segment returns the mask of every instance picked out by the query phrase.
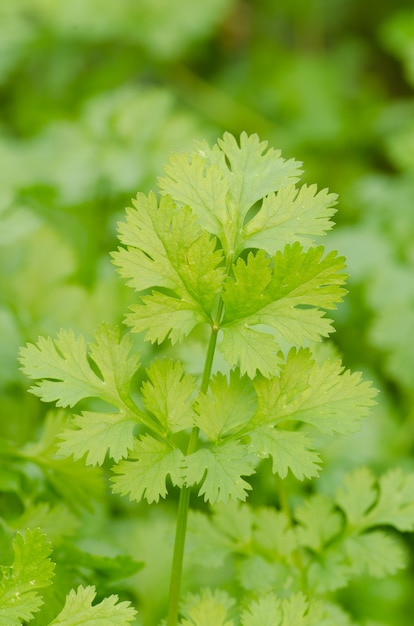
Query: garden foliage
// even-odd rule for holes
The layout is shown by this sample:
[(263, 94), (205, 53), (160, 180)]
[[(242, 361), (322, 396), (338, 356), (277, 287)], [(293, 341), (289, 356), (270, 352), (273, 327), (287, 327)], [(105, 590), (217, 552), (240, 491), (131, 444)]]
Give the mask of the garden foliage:
[[(231, 0), (161, 2), (120, 0), (113, 8), (93, 1), (71, 3), (18, 0), (0, 7), (0, 270), (0, 624), (40, 626), (105, 623), (142, 625), (173, 624), (178, 603), (180, 625), (409, 626), (413, 609), (411, 559), (414, 523), (413, 402), (413, 245), (413, 9), (404, 1), (380, 0), (374, 13), (353, 0), (302, 2), (262, 0), (255, 5)], [(186, 527), (182, 579), (174, 586), (180, 570), (175, 532)], [(139, 189), (125, 215), (122, 209)]]

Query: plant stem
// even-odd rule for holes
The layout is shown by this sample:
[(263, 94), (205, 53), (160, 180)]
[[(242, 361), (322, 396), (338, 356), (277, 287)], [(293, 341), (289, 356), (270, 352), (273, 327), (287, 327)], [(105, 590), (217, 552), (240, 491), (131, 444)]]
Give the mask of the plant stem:
[[(177, 626), (183, 565), (185, 543), (189, 505), (191, 488), (185, 485), (181, 488), (178, 506), (174, 547), (170, 583), (169, 607), (167, 621), (167, 626)], [(200, 393), (206, 393), (208, 388), (211, 374), (219, 327), (219, 321), (221, 317), (223, 306), (222, 302), (220, 301), (217, 314), (217, 322), (213, 323), (208, 347), (205, 362), (200, 388)], [(193, 453), (197, 448), (199, 429), (195, 426), (192, 430), (187, 450), (187, 455)]]

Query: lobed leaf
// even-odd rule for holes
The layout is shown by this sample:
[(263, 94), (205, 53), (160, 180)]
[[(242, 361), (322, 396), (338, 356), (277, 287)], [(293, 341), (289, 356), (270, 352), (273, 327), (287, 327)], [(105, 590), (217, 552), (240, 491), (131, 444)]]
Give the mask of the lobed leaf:
[(211, 503), (220, 502), (226, 502), (230, 499), (245, 501), (248, 491), (252, 488), (241, 476), (248, 476), (254, 473), (254, 469), (251, 458), (245, 446), (232, 440), (221, 445), (215, 446), (210, 449), (202, 448), (185, 457), (185, 479), (188, 486), (202, 482), (198, 494), (204, 496), (204, 500)]
[(229, 379), (221, 373), (216, 374), (211, 380), (208, 393), (199, 395), (196, 407), (197, 414), (195, 420), (196, 425), (208, 436), (211, 441), (216, 441), (232, 432), (237, 431), (249, 421), (254, 414), (257, 406), (257, 397), (251, 381), (246, 377), (242, 377), (235, 371), (231, 371)]
[(311, 478), (319, 475), (321, 459), (318, 454), (313, 448), (312, 442), (303, 432), (278, 429), (266, 425), (257, 428), (250, 433), (249, 451), (255, 454), (260, 458), (266, 458), (270, 456), (272, 459), (272, 469), (273, 473), (277, 473), (282, 479), (286, 477), (289, 469), (297, 479)]
[(111, 413), (84, 411), (79, 415), (75, 416), (70, 429), (66, 429), (60, 436), (61, 442), (58, 446), (59, 454), (65, 457), (73, 456), (75, 462), (86, 455), (85, 464), (94, 466), (103, 464), (107, 454), (116, 462), (127, 455), (129, 450), (133, 448), (135, 439), (134, 432), (136, 425), (136, 420), (130, 419), (123, 413)]
[(122, 460), (113, 470), (116, 475), (111, 479), (113, 484), (113, 491), (122, 495), (129, 495), (130, 500), (140, 501), (144, 498), (150, 503), (159, 501), (160, 497), (164, 498), (167, 493), (166, 479), (169, 474), (173, 485), (182, 485), (183, 465), (183, 455), (178, 448), (173, 448), (164, 441), (160, 441), (149, 435), (143, 435), (136, 441), (134, 449), (127, 460)]
[(244, 247), (255, 248), (261, 248), (271, 255), (278, 249), (283, 250), (286, 244), (292, 244), (297, 242), (304, 246), (313, 244), (316, 237), (323, 235), (334, 225), (330, 218), (335, 212), (336, 194), (331, 194), (325, 189), (318, 193), (316, 185), (304, 185), (299, 189), (294, 185), (283, 186), (277, 193), (270, 193), (264, 197), (260, 208), (251, 220), (247, 222), (243, 230), (244, 242)]
[(291, 349), (279, 376), (268, 379), (259, 377), (254, 382), (258, 398), (258, 410), (252, 421), (252, 426), (276, 425), (286, 421), (297, 421), (311, 424), (321, 432), (328, 434), (353, 432), (358, 429), (360, 420), (367, 415), (377, 392), (371, 386), (371, 382), (361, 381), (361, 374), (345, 370), (340, 361), (327, 360), (320, 366), (313, 360), (309, 349)]
[(193, 426), (193, 412), (191, 400), (196, 388), (194, 377), (185, 373), (181, 363), (165, 359), (153, 361), (147, 371), (148, 380), (142, 384), (141, 390), (146, 409), (156, 417), (165, 431), (176, 432)]
[(113, 260), (120, 273), (137, 292), (143, 292), (149, 289), (156, 290), (149, 295), (143, 295), (139, 304), (132, 306), (126, 320), (135, 332), (147, 331), (147, 340), (162, 342), (167, 336), (174, 343), (183, 339), (199, 322), (210, 322), (211, 310), (224, 278), (224, 270), (221, 266), (223, 253), (216, 249), (215, 240), (205, 231), (201, 231), (192, 210), (187, 206), (177, 208), (169, 196), (162, 198), (159, 207), (155, 195), (151, 193), (147, 196), (139, 193), (133, 202), (134, 207), (127, 210), (126, 221), (119, 224), (119, 239), (126, 246), (113, 253)]
[(407, 474), (402, 469), (396, 468), (389, 471), (380, 478), (377, 484), (374, 477), (368, 469), (357, 469), (344, 479), (343, 487), (337, 493), (337, 501), (346, 514), (351, 526), (361, 529), (372, 528), (376, 526), (388, 525), (393, 526), (400, 531), (412, 531), (414, 527), (414, 473)]
[(14, 561), (10, 566), (1, 566), (0, 595), (0, 626), (20, 626), (22, 622), (31, 620), (43, 603), (43, 598), (39, 595), (38, 590), (49, 586), (53, 575), (54, 565), (49, 558), (51, 547), (40, 530), (38, 528), (31, 530), (26, 530), (24, 536), (18, 532), (13, 540)]
[[(127, 335), (120, 339), (118, 328), (113, 329), (104, 323), (99, 326), (95, 334), (95, 344), (91, 344), (89, 352), (84, 336), (75, 337), (72, 331), (61, 330), (55, 340), (40, 337), (37, 345), (29, 344), (21, 350), (20, 358), (23, 372), (30, 377), (39, 381), (29, 390), (46, 402), (55, 402), (58, 407), (73, 406), (82, 399), (87, 397), (100, 398), (117, 407), (125, 405), (129, 400), (129, 387), (131, 379), (139, 366), (139, 354), (131, 354), (132, 342)], [(100, 376), (93, 370), (89, 358), (93, 361), (99, 370)]]
[(243, 132), (240, 137), (240, 145), (230, 133), (225, 133), (222, 139), (211, 149), (206, 142), (200, 142), (193, 154), (173, 155), (165, 168), (166, 176), (158, 180), (162, 192), (170, 194), (178, 203), (190, 205), (198, 217), (202, 226), (216, 235), (221, 242), (226, 256), (233, 255), (237, 257), (246, 245), (249, 234), (244, 232), (244, 224), (249, 210), (260, 200), (272, 192), (297, 180), (301, 165), (292, 159), (287, 161), (282, 158), (279, 151), (267, 147), (267, 142), (261, 142), (256, 134), (249, 136)]
[[(300, 244), (286, 245), (283, 253), (278, 251), (272, 260), (260, 249), (256, 254), (249, 253), (246, 261), (239, 258), (233, 269), (234, 278), (227, 277), (222, 296), (225, 312), (221, 326), (223, 333), (221, 348), (231, 366), (238, 364), (242, 373), (248, 372), (250, 376), (258, 370), (265, 376), (277, 374), (280, 363), (277, 353), (284, 341), (302, 347), (306, 341), (318, 341), (332, 331), (331, 321), (325, 317), (324, 310), (332, 309), (342, 298), (345, 292), (341, 286), (345, 279), (343, 258), (337, 258), (335, 251), (322, 258), (323, 247), (312, 248), (304, 252)], [(256, 345), (251, 345), (251, 332), (255, 333)], [(265, 359), (260, 355), (263, 351)]]
[(228, 615), (229, 609), (233, 606), (234, 601), (226, 592), (219, 590), (212, 590), (208, 588), (196, 595), (188, 594), (182, 611), (186, 617), (180, 621), (180, 626), (218, 626), (234, 626), (233, 620), (228, 620)]
[(89, 626), (101, 626), (101, 624), (111, 624), (111, 626), (125, 626), (134, 621), (136, 611), (131, 606), (129, 602), (118, 602), (118, 595), (112, 595), (106, 598), (97, 604), (91, 605), (96, 596), (96, 591), (94, 586), (80, 586), (75, 590), (72, 589), (66, 597), (65, 605), (62, 610), (57, 616), (48, 626), (77, 626), (80, 624), (86, 624)]

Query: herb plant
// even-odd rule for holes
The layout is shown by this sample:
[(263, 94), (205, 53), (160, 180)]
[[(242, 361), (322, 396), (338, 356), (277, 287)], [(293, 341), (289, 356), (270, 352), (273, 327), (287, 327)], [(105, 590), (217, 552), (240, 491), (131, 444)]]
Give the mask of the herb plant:
[[(346, 370), (333, 351), (320, 345), (334, 330), (327, 314), (345, 297), (345, 260), (334, 251), (326, 253), (317, 240), (333, 226), (336, 196), (313, 185), (297, 186), (301, 173), (299, 162), (284, 159), (255, 135), (242, 134), (239, 142), (227, 132), (212, 148), (203, 141), (190, 153), (172, 155), (159, 182), (160, 196), (139, 193), (119, 226), (120, 249), (113, 253), (114, 266), (138, 295), (126, 316), (129, 334), (102, 322), (91, 342), (64, 329), (54, 338), (42, 338), (20, 350), (23, 372), (35, 380), (30, 392), (60, 408), (80, 407), (59, 436), (58, 456), (93, 466), (111, 464), (111, 490), (136, 502), (156, 503), (179, 492), (166, 626), (264, 626), (323, 626), (355, 624), (333, 593), (364, 573), (378, 578), (395, 572), (405, 564), (404, 546), (384, 526), (404, 531), (414, 530), (414, 476), (395, 469), (378, 478), (363, 467), (344, 477), (335, 494), (304, 493), (292, 503), (288, 488), (292, 476), (299, 481), (316, 478), (321, 470), (319, 438), (356, 431), (374, 403), (375, 389), (357, 373)], [(38, 531), (15, 536), (15, 562), (4, 572), (0, 598), (0, 621), (5, 614), (11, 625), (29, 621), (42, 602), (38, 590), (50, 583), (53, 571), (45, 538)], [(135, 613), (131, 606), (112, 596), (93, 606), (95, 591), (91, 586), (71, 591), (62, 612), (50, 625), (93, 624), (98, 617), (118, 626), (132, 622)], [(278, 506), (250, 506), (247, 499), (256, 481), (271, 466)], [(182, 573), (188, 533), (187, 558), (196, 566), (210, 566), (224, 583), (195, 589)], [(144, 367), (131, 333), (145, 333), (144, 341), (171, 347), (167, 356), (157, 355)], [(186, 345), (204, 355), (202, 368), (181, 349)], [(203, 501), (189, 518), (190, 497)], [(26, 594), (21, 608), (12, 602), (15, 594)], [(33, 565), (33, 572), (20, 569), (26, 557)]]

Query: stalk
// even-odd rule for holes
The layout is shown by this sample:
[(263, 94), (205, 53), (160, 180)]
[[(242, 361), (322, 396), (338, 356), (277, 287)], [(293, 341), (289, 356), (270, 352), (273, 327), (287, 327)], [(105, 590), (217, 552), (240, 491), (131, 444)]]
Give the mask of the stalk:
[[(169, 607), (167, 619), (167, 626), (177, 626), (178, 622), (178, 615), (180, 596), (184, 553), (188, 515), (190, 494), (191, 490), (190, 487), (184, 485), (181, 489), (179, 498), (173, 556), (170, 581)], [(220, 301), (217, 314), (217, 322), (213, 323), (199, 392), (206, 393), (208, 387), (212, 369), (214, 354), (216, 346), (220, 320), (223, 308), (222, 302)], [(187, 455), (193, 453), (197, 447), (199, 431), (198, 427), (193, 427), (187, 449)]]

